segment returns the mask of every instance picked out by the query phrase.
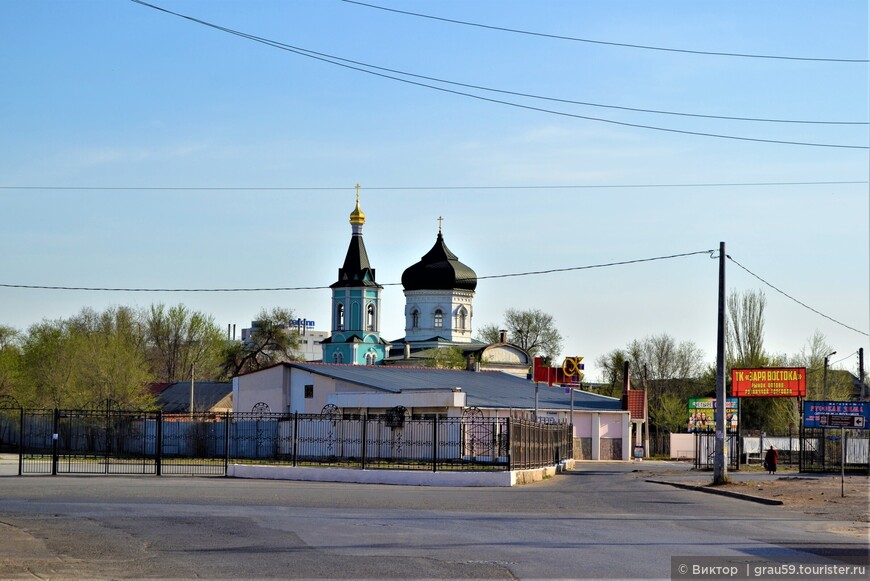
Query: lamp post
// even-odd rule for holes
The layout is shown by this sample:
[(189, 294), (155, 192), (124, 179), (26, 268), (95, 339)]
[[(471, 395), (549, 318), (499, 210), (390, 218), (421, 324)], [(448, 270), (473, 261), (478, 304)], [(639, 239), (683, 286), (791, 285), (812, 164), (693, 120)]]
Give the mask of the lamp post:
[(834, 351), (825, 356), (824, 360), (823, 383), (823, 401), (827, 401), (827, 373), (829, 361), (829, 358), (838, 352)]

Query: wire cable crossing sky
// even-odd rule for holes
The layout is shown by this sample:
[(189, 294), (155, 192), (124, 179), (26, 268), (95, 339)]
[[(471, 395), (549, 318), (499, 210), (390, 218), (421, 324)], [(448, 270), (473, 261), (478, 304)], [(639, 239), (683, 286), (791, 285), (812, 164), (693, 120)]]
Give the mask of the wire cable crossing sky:
[[(710, 2), (611, 0), (340, 1), (148, 0), (132, 2), (7, 2), (0, 20), (0, 75), (12, 90), (0, 92), (0, 326), (16, 329), (122, 306), (142, 310), (161, 300), (212, 317), (221, 328), (247, 327), (262, 309), (284, 308), (329, 333), (333, 316), (330, 285), (343, 265), (354, 226), (348, 223), (358, 183), (366, 252), (381, 289), (378, 325), (386, 341), (406, 333), (403, 273), (427, 254), (441, 233), (444, 245), (480, 277), (470, 313), (471, 332), (503, 323), (506, 310), (537, 309), (551, 316), (564, 339), (564, 354), (584, 354), (590, 379), (600, 374), (597, 359), (645, 337), (665, 335), (697, 345), (708, 363), (716, 351), (718, 289), (713, 260), (677, 257), (673, 249), (707, 249), (722, 239), (743, 268), (727, 268), (728, 293), (766, 292), (765, 351), (789, 356), (803, 354), (818, 337), (840, 354), (870, 348), (870, 208), (868, 6), (866, 2), (760, 2), (749, 0)], [(836, 365), (852, 371), (852, 359)]]
[(390, 8), (362, 2), (355, 0), (340, 0), (343, 2), (390, 12), (451, 23), (500, 31), (554, 39), (647, 50), (693, 54), (699, 55), (782, 60), (828, 62), (853, 63), (867, 63), (868, 59), (855, 59), (808, 57), (773, 55), (750, 54), (731, 52), (718, 52), (650, 46), (588, 39), (521, 30), (469, 22)]
[[(758, 138), (699, 131), (686, 130), (621, 121), (571, 113), (486, 97), (385, 74), (377, 71), (385, 70), (415, 78), (429, 78), (418, 75), (392, 70), (317, 52), (253, 35), (176, 12), (139, 0), (130, 0), (135, 3), (202, 25), (227, 33), (323, 62), (375, 76), (429, 89), (497, 104), (566, 117), (636, 128), (712, 138), (785, 145), (853, 149), (870, 149), (869, 146)], [(438, 82), (469, 87), (471, 85), (433, 79)], [(853, 124), (862, 124), (865, 122), (857, 122)], [(728, 117), (717, 117), (724, 120)], [(744, 120), (759, 120), (745, 118)]]

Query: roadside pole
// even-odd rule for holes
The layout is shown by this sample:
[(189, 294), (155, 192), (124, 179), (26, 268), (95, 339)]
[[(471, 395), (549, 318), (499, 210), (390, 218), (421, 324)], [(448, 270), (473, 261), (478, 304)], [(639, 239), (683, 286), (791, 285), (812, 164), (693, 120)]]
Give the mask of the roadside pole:
[(726, 422), (725, 345), (725, 242), (722, 241), (719, 248), (719, 279), (718, 302), (717, 339), (716, 388), (716, 398), (715, 421), (716, 425), (715, 444), (714, 471), (713, 484), (723, 484), (727, 482), (727, 467), (726, 456), (727, 452), (725, 444)]

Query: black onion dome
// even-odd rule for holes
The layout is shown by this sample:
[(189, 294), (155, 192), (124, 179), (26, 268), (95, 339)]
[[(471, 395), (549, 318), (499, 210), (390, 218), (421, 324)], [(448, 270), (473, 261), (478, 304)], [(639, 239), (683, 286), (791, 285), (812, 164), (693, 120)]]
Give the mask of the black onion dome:
[(461, 262), (445, 245), (442, 235), (439, 231), (436, 242), (430, 251), (424, 255), (420, 261), (406, 269), (402, 276), (402, 284), (405, 290), (449, 290), (458, 289), (472, 291), (476, 289), (477, 280), (476, 273), (469, 267)]

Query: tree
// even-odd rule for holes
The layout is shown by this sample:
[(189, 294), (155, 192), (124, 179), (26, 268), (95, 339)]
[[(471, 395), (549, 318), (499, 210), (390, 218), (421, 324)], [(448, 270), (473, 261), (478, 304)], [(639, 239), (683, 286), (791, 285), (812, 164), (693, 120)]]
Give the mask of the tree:
[(807, 400), (822, 400), (826, 392), (829, 401), (847, 401), (853, 388), (851, 380), (851, 375), (846, 372), (835, 371), (831, 369), (829, 364), (826, 389), (824, 383), (824, 360), (833, 350), (832, 346), (828, 343), (825, 335), (818, 330), (809, 338), (799, 354), (789, 359), (789, 365), (807, 368)]
[(476, 335), (477, 339), (486, 343), (496, 343), (500, 342), (501, 335), (499, 326), (495, 324), (485, 324), (478, 328)]
[(726, 347), (726, 368), (743, 367), (761, 367), (769, 364), (770, 360), (763, 347), (764, 335), (764, 312), (766, 305), (766, 298), (762, 290), (749, 290), (740, 295), (736, 291), (732, 291), (727, 298)]
[[(546, 360), (550, 361), (558, 357), (562, 349), (562, 337), (556, 327), (552, 316), (538, 309), (521, 310), (515, 309), (509, 309), (505, 311), (505, 326), (500, 328), (508, 330), (508, 341), (513, 344), (519, 346), (533, 357), (540, 355)], [(483, 340), (492, 343), (499, 341), (499, 326), (490, 324), (482, 326), (477, 335)]]
[(713, 387), (703, 380), (705, 368), (703, 351), (693, 342), (687, 341), (678, 343), (671, 335), (662, 334), (632, 341), (623, 349), (616, 349), (598, 359), (596, 364), (603, 369), (603, 380), (609, 384), (609, 395), (620, 396), (623, 384), (624, 363), (628, 361), (632, 388), (647, 390), (651, 428), (659, 432), (670, 432), (685, 426), (687, 398), (706, 395)]
[(294, 351), (298, 348), (299, 341), (298, 332), (288, 322), (294, 318), (293, 310), (275, 307), (269, 310), (262, 309), (253, 325), (252, 331), (247, 341), (230, 344), (225, 351), (223, 367), (225, 374), (230, 377), (256, 370), (279, 362), (299, 359), (299, 355)]
[(127, 408), (146, 408), (154, 401), (146, 387), (153, 379), (145, 360), (144, 343), (135, 313), (130, 308), (118, 307), (98, 313), (90, 309), (83, 309), (77, 316), (64, 320), (44, 321), (30, 328), (22, 344), (21, 403), (29, 407), (54, 407), (85, 408), (100, 405), (108, 398)]
[[(783, 358), (771, 356), (764, 348), (764, 313), (767, 301), (762, 290), (750, 290), (740, 294), (735, 291), (731, 292), (727, 299), (726, 340), (726, 369), (741, 368), (754, 368), (784, 364)], [(741, 413), (742, 429), (765, 429), (771, 432), (785, 433), (794, 421), (794, 402), (789, 398), (743, 398), (741, 402), (742, 408)], [(726, 381), (730, 381), (730, 377), (726, 377)]]
[(17, 330), (8, 326), (0, 325), (0, 395), (13, 395), (19, 380), (22, 356), (19, 341), (20, 338)]
[(600, 391), (602, 395), (606, 395), (612, 397), (621, 397), (624, 383), (624, 364), (628, 359), (627, 353), (621, 349), (615, 349), (604, 355), (600, 356), (596, 361), (597, 368), (601, 369), (603, 382), (608, 385), (608, 389)]
[(149, 361), (152, 371), (159, 382), (172, 382), (190, 380), (195, 369), (195, 380), (213, 380), (221, 375), (223, 359), (226, 343), (221, 330), (215, 323), (212, 316), (190, 310), (182, 304), (167, 308), (164, 304), (155, 304), (142, 314)]
[(426, 360), (425, 365), (429, 367), (444, 369), (465, 369), (467, 365), (467, 361), (462, 349), (456, 346), (442, 348), (436, 348), (432, 357)]

